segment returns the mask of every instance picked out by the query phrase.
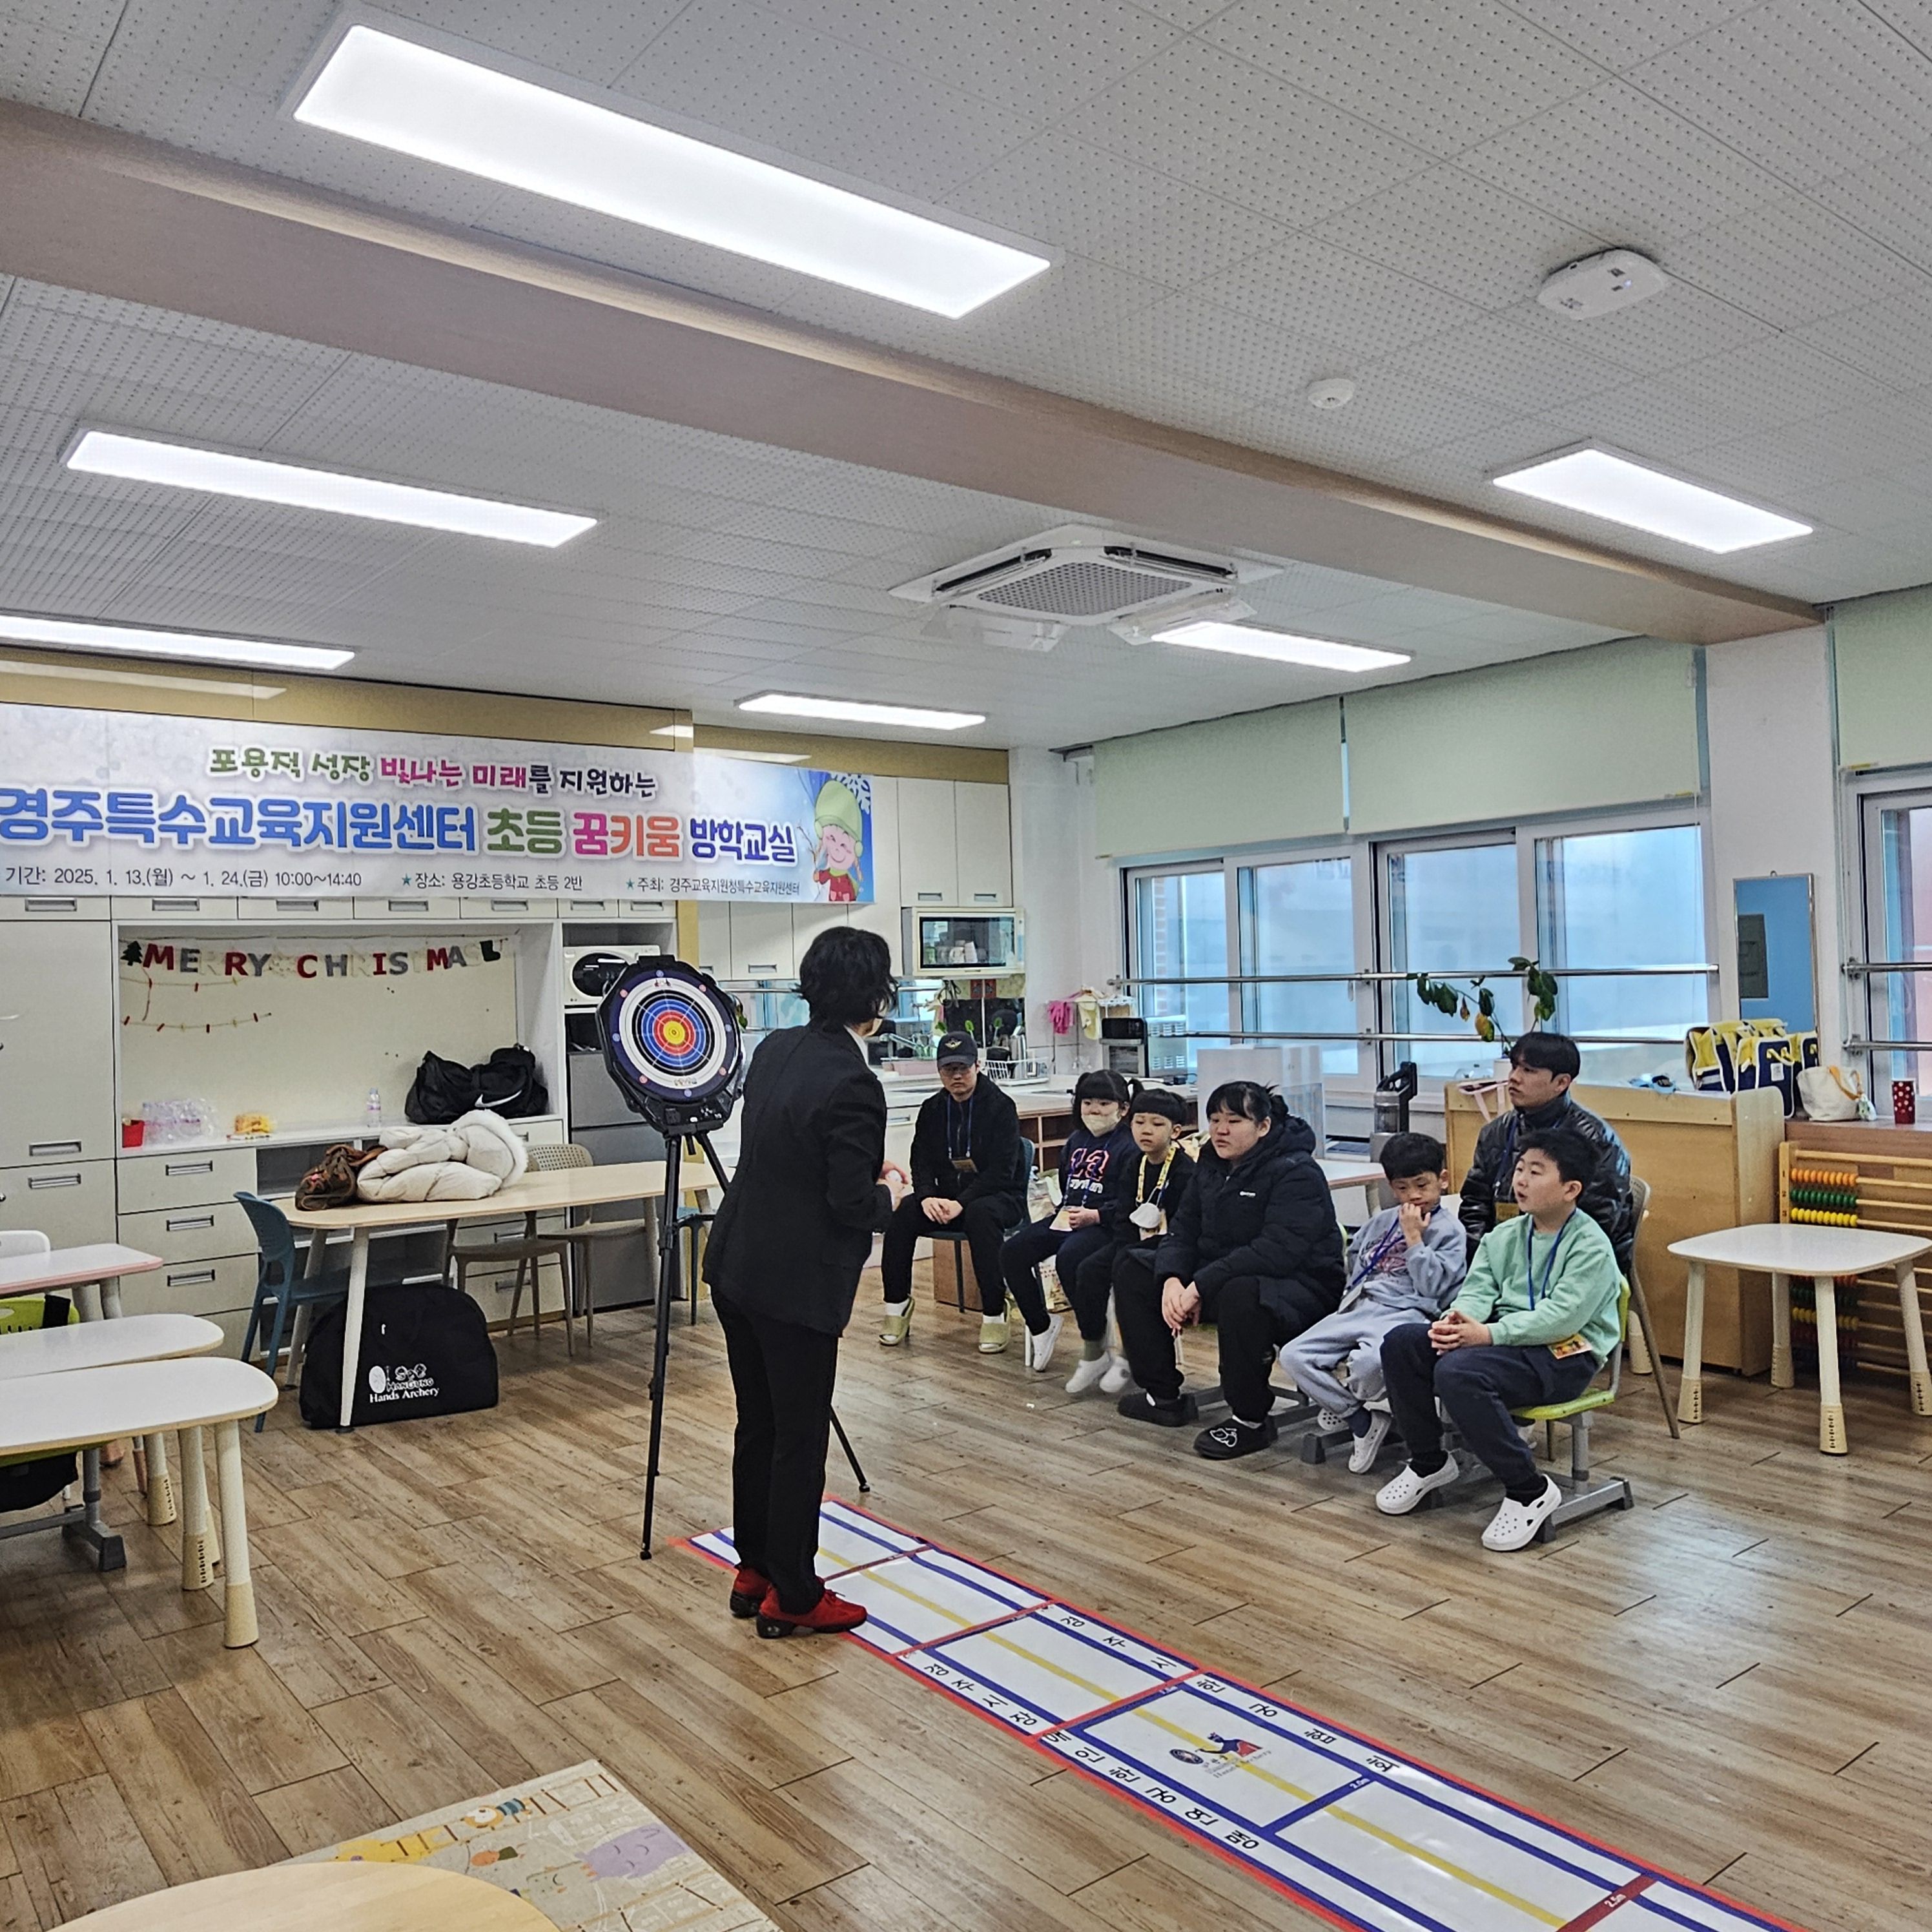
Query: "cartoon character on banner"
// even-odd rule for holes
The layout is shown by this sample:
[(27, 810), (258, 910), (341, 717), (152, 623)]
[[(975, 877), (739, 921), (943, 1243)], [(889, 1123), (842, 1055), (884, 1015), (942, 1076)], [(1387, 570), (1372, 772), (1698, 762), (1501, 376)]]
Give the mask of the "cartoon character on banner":
[(814, 857), (813, 881), (823, 887), (824, 900), (836, 904), (856, 902), (860, 896), (860, 884), (864, 844), (865, 813), (853, 782), (838, 776), (827, 777), (818, 794), (813, 811), (817, 842)]

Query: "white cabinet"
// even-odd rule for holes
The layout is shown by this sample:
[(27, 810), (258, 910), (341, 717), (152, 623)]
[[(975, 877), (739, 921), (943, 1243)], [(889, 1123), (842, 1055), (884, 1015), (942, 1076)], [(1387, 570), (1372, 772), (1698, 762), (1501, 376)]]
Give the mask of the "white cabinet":
[(871, 903), (854, 905), (848, 909), (849, 924), (878, 933), (888, 941), (895, 973), (902, 970), (902, 905), (898, 789), (900, 782), (896, 778), (874, 777), (872, 779), (873, 846), (866, 860), (874, 896)]
[(429, 895), (356, 898), (351, 902), (353, 917), (358, 921), (394, 922), (428, 920), (455, 921), (460, 915), (461, 903), (457, 896)]
[(124, 1155), (118, 1163), (118, 1184), (120, 1208), (124, 1216), (230, 1202), (236, 1192), (256, 1191), (256, 1156), (253, 1146), (228, 1148), (182, 1148)]
[(243, 920), (346, 922), (353, 916), (356, 902), (352, 899), (309, 896), (294, 896), (277, 898), (242, 898), (237, 902), (238, 916)]
[(112, 899), (112, 914), (117, 920), (146, 920), (154, 919), (234, 920), (237, 916), (238, 902), (234, 896), (212, 897), (196, 896), (115, 896)]
[(114, 1106), (114, 989), (112, 928), (103, 922), (50, 919), (0, 924), (0, 1168), (42, 1160), (85, 1161), (111, 1158), (117, 1136)]
[(0, 1168), (0, 1228), (39, 1230), (56, 1248), (112, 1242), (116, 1238), (114, 1164), (110, 1160)]
[(728, 908), (730, 936), (729, 977), (734, 979), (788, 979), (795, 975), (797, 956), (793, 928), (793, 911), (790, 904), (732, 904)]
[(1012, 904), (1012, 881), (1008, 788), (1002, 784), (961, 782), (954, 785), (958, 906), (1010, 907)]
[(960, 902), (954, 784), (952, 781), (904, 778), (898, 780), (898, 840), (901, 902), (904, 904), (956, 905)]
[(845, 906), (814, 903), (795, 904), (790, 910), (795, 960), (802, 962), (810, 944), (822, 931), (848, 924), (851, 909)]
[(104, 897), (79, 897), (69, 894), (58, 892), (0, 896), (0, 920), (39, 920), (53, 919), (105, 920), (110, 915), (110, 900)]
[(698, 904), (697, 920), (698, 939), (697, 963), (702, 970), (721, 980), (730, 976), (731, 945), (728, 908), (722, 903), (702, 900)]

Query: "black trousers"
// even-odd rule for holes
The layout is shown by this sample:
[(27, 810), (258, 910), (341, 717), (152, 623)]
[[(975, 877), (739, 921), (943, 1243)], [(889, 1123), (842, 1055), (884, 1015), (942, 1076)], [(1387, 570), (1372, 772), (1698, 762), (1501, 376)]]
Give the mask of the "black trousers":
[[(1108, 1306), (1121, 1246), (1117, 1240), (1084, 1257), (1070, 1273), (1063, 1258), (1058, 1266), (1060, 1277), (1073, 1311), (1082, 1341), (1101, 1342), (1106, 1337)], [(1136, 1235), (1130, 1234), (1129, 1245), (1139, 1245)]]
[[(994, 1196), (979, 1198), (966, 1204), (959, 1216), (944, 1227), (964, 1230), (983, 1312), (996, 1316), (1004, 1312), (1005, 1290), (1000, 1253), (1007, 1231), (1024, 1212), (1016, 1196)], [(880, 1265), (884, 1300), (888, 1303), (903, 1303), (911, 1296), (913, 1262), (917, 1240), (934, 1235), (941, 1226), (928, 1219), (919, 1201), (908, 1195), (895, 1211), (884, 1235)]]
[(1420, 1321), (1392, 1329), (1382, 1342), (1382, 1363), (1391, 1414), (1418, 1472), (1427, 1474), (1441, 1466), (1443, 1454), (1438, 1400), (1468, 1445), (1519, 1502), (1530, 1502), (1544, 1493), (1545, 1480), (1510, 1413), (1511, 1409), (1571, 1400), (1586, 1387), (1600, 1364), (1588, 1353), (1558, 1359), (1548, 1348), (1498, 1346), (1463, 1348), (1438, 1356), (1429, 1340), (1428, 1324)]
[(1084, 1262), (1114, 1244), (1114, 1234), (1096, 1225), (1070, 1231), (1054, 1229), (1049, 1218), (1023, 1227), (1006, 1240), (1001, 1253), (1005, 1288), (1019, 1308), (1029, 1331), (1038, 1334), (1049, 1326), (1045, 1294), (1037, 1271), (1040, 1262), (1053, 1256), (1061, 1284), (1072, 1300), (1072, 1286)]
[(818, 1528), (839, 1336), (745, 1310), (714, 1289), (712, 1298), (724, 1336), (737, 1412), (733, 1460), (734, 1538), (740, 1563), (764, 1576), (776, 1589), (781, 1609), (796, 1616), (809, 1612), (824, 1592), (816, 1571)]
[[(1272, 1406), (1271, 1373), (1277, 1349), (1333, 1310), (1333, 1300), (1300, 1282), (1238, 1276), (1204, 1294), (1201, 1319), (1216, 1324), (1220, 1376), (1224, 1394), (1236, 1418), (1253, 1424), (1264, 1419)], [(1116, 1258), (1113, 1280), (1115, 1312), (1133, 1379), (1156, 1400), (1172, 1401), (1181, 1393), (1182, 1379), (1174, 1363), (1174, 1338), (1160, 1312), (1161, 1286), (1150, 1253), (1136, 1247), (1123, 1247)]]

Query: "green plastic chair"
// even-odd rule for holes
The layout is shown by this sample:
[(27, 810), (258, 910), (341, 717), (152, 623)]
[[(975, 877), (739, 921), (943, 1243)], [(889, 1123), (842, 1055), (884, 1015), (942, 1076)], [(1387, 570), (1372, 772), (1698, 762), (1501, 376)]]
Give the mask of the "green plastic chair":
[[(0, 1335), (39, 1330), (49, 1324), (45, 1320), (45, 1304), (47, 1298), (38, 1293), (18, 1297), (0, 1298)], [(67, 1324), (76, 1324), (81, 1318), (79, 1309), (66, 1297), (54, 1298), (67, 1302)]]
[(1606, 1365), (1608, 1382), (1596, 1380), (1571, 1400), (1513, 1410), (1518, 1422), (1544, 1424), (1546, 1457), (1554, 1460), (1556, 1424), (1567, 1424), (1570, 1432), (1570, 1474), (1568, 1484), (1558, 1478), (1564, 1498), (1540, 1526), (1535, 1540), (1546, 1541), (1551, 1532), (1559, 1525), (1612, 1508), (1626, 1510), (1634, 1507), (1634, 1496), (1628, 1479), (1618, 1477), (1593, 1481), (1590, 1472), (1589, 1432), (1592, 1414), (1613, 1403), (1618, 1398), (1631, 1300), (1631, 1288), (1627, 1281), (1620, 1286), (1618, 1339)]

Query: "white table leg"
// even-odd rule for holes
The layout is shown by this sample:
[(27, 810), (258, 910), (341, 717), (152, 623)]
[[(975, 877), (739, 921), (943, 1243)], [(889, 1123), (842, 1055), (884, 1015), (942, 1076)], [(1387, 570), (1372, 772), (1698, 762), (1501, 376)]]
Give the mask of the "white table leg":
[(1820, 1396), (1820, 1448), (1822, 1454), (1843, 1455), (1849, 1452), (1840, 1393), (1836, 1323), (1836, 1291), (1834, 1278), (1827, 1274), (1814, 1277)]
[(74, 1288), (74, 1302), (83, 1322), (104, 1318), (103, 1286), (98, 1282), (75, 1284)]
[(328, 1235), (319, 1227), (308, 1238), (308, 1252), (302, 1258), (302, 1278), (305, 1282), (310, 1276), (321, 1274), (323, 1255), (328, 1246)]
[(166, 1455), (165, 1434), (156, 1433), (145, 1438), (148, 1471), (147, 1520), (151, 1526), (161, 1526), (174, 1522), (176, 1516), (176, 1506)]
[(224, 1645), (230, 1648), (246, 1647), (256, 1642), (259, 1634), (248, 1550), (238, 1423), (231, 1420), (215, 1426), (219, 1501), (224, 1554), (225, 1605)]
[(1791, 1310), (1790, 1276), (1774, 1271), (1772, 1276), (1773, 1341), (1770, 1374), (1771, 1385), (1774, 1388), (1787, 1389), (1796, 1386), (1791, 1342)]
[(1702, 1422), (1702, 1352), (1706, 1283), (1704, 1263), (1694, 1259), (1689, 1262), (1685, 1306), (1684, 1348), (1677, 1412), (1682, 1424), (1696, 1424)]
[(98, 1285), (103, 1317), (110, 1319), (120, 1318), (123, 1313), (121, 1282), (118, 1276), (106, 1278)]
[(344, 1335), (339, 1427), (344, 1432), (352, 1428), (352, 1411), (359, 1372), (360, 1343), (364, 1310), (369, 1237), (367, 1228), (358, 1226), (353, 1229)]
[(213, 1560), (210, 1546), (208, 1510), (202, 1430), (199, 1426), (181, 1429), (178, 1435), (182, 1466), (182, 1590), (188, 1593), (208, 1588), (213, 1580)]
[(1932, 1373), (1929, 1375), (1922, 1318), (1913, 1264), (1907, 1261), (1898, 1264), (1897, 1274), (1900, 1300), (1901, 1318), (1906, 1342), (1914, 1412), (1921, 1415), (1932, 1415)]

